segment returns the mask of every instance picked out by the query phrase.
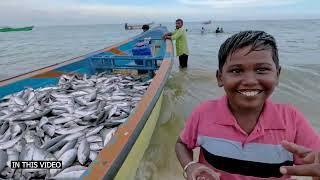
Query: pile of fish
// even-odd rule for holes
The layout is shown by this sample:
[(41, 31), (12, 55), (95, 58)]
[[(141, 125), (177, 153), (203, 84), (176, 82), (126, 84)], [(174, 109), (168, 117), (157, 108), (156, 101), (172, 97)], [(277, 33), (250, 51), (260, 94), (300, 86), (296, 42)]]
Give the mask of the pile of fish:
[[(118, 126), (126, 121), (138, 102), (144, 94), (152, 80), (144, 81), (140, 78), (126, 75), (110, 75), (102, 73), (91, 77), (75, 75), (69, 76), (64, 74), (60, 77), (58, 85), (36, 89), (29, 88), (14, 94), (9, 95), (1, 99), (0, 104), (0, 178), (11, 179), (31, 179), (35, 178), (48, 179), (55, 179), (78, 178), (87, 168), (92, 161), (96, 159), (98, 153), (109, 141), (116, 131)], [(10, 161), (62, 161), (62, 169), (11, 169)]]

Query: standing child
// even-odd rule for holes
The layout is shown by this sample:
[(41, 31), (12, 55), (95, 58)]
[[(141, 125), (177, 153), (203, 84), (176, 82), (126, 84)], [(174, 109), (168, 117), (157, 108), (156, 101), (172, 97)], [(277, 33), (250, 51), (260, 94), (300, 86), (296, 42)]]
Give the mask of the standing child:
[[(221, 45), (218, 56), (219, 66), (216, 75), (219, 87), (224, 87), (226, 95), (219, 99), (204, 102), (194, 109), (187, 121), (183, 130), (176, 144), (176, 150), (177, 156), (184, 170), (184, 175), (189, 179), (219, 179), (231, 180), (236, 179), (289, 178), (280, 173), (280, 166), (288, 166), (299, 163), (299, 159), (280, 144), (284, 140), (313, 149), (320, 150), (320, 137), (301, 113), (291, 105), (274, 103), (269, 98), (278, 84), (281, 67), (279, 66), (278, 51), (275, 39), (270, 35), (262, 31), (243, 31), (230, 37)], [(192, 150), (200, 146), (200, 153), (199, 162), (194, 162)]]

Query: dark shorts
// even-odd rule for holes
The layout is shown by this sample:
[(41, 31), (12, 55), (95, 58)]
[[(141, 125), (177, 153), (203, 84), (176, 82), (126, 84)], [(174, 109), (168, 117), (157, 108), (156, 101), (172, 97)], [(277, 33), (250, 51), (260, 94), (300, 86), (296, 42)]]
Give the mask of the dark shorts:
[(179, 63), (181, 68), (186, 68), (188, 65), (188, 56), (189, 55), (183, 54), (179, 56)]
[[(135, 60), (135, 64), (138, 65), (143, 65), (143, 61), (139, 60)], [(138, 70), (139, 75), (140, 74), (144, 74), (149, 72), (146, 70)]]

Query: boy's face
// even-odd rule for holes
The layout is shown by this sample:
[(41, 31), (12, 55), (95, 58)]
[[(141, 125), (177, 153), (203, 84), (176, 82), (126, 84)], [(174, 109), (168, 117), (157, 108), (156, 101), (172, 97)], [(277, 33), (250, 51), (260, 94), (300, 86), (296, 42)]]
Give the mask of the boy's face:
[(237, 50), (231, 56), (229, 54), (223, 67), (221, 73), (219, 70), (217, 73), (217, 78), (219, 86), (224, 88), (230, 104), (232, 109), (252, 109), (261, 108), (266, 100), (272, 93), (275, 87), (278, 83), (280, 72), (280, 67), (278, 70), (272, 58), (272, 49), (257, 51), (252, 51), (248, 54), (247, 54), (252, 46), (248, 46)]

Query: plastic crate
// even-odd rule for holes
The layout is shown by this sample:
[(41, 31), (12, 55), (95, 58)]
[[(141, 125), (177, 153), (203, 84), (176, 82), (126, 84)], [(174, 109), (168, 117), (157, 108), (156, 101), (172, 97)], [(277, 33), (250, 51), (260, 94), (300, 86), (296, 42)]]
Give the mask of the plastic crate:
[(135, 56), (152, 56), (152, 51), (149, 43), (143, 41), (141, 42), (136, 43), (136, 44), (132, 49), (132, 55)]
[(90, 64), (92, 68), (96, 71), (103, 71), (115, 69), (127, 69), (146, 70), (157, 70), (159, 66), (158, 67), (157, 61), (163, 59), (163, 57), (141, 56), (94, 56), (90, 58)]

